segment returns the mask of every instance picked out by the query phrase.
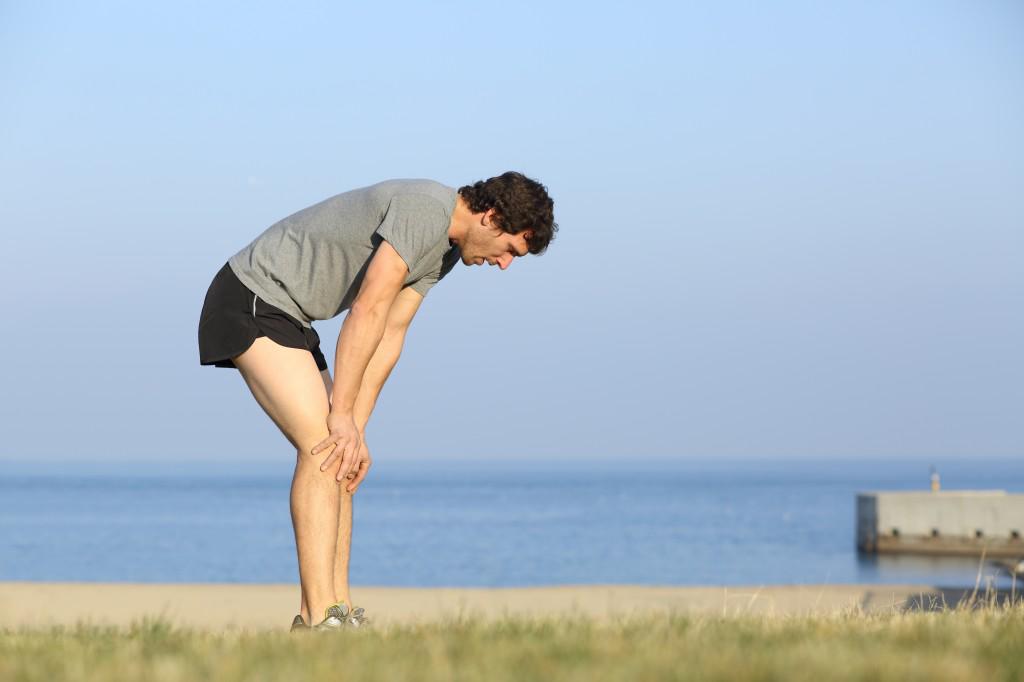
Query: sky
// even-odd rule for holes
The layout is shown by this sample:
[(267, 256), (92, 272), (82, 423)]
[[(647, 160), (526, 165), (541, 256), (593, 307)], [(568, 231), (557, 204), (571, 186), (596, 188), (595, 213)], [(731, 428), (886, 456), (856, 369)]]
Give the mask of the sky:
[[(0, 461), (269, 462), (292, 457), (289, 445), (256, 404), (236, 371), (198, 365), (197, 324), (206, 289), (222, 263), (277, 220), (334, 194), (389, 178), (432, 178), (454, 187), (516, 169), (547, 185), (560, 229), (547, 254), (519, 259), (507, 270), (458, 267), (427, 296), (367, 431), (374, 459), (613, 460), (717, 458), (1012, 458), (1024, 452), (1024, 4), (1005, 2), (411, 3), (6, 2), (0, 4), (0, 346), (4, 352)], [(331, 366), (341, 317), (315, 324)]]

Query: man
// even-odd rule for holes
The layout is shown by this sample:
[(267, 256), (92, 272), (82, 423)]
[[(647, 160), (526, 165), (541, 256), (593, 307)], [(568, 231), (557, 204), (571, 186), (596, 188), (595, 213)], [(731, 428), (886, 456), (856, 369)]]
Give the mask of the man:
[[(353, 496), (373, 463), (363, 434), (380, 391), (400, 355), (406, 331), (429, 289), (446, 275), (460, 258), (465, 265), (495, 265), (505, 271), (516, 257), (543, 252), (556, 232), (552, 202), (543, 185), (519, 173), (510, 172), (456, 189), (428, 180), (393, 180), (337, 195), (279, 221), (228, 260), (214, 279), (205, 298), (199, 326), (200, 364), (237, 368), (260, 406), (296, 449), (296, 463), (291, 490), (291, 511), (298, 557), (301, 592), (300, 612), (292, 628), (334, 629), (366, 623), (362, 609), (352, 609), (348, 581)], [(333, 382), (311, 322), (333, 317), (348, 309), (338, 338)]]

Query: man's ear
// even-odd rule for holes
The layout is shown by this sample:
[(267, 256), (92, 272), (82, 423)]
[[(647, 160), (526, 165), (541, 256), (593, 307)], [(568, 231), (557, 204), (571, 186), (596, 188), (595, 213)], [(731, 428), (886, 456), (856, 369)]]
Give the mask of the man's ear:
[(498, 233), (502, 232), (502, 228), (498, 224), (496, 217), (496, 210), (492, 208), (484, 212), (481, 218), (481, 224), (486, 227), (490, 228)]

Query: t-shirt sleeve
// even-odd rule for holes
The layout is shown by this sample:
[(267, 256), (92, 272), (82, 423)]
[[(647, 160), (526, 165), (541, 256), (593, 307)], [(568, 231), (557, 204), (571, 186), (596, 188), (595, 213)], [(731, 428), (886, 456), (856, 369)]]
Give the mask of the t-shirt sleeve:
[(395, 249), (405, 262), (410, 272), (414, 272), (420, 263), (436, 246), (438, 242), (447, 232), (449, 222), (444, 208), (440, 202), (428, 196), (411, 194), (394, 196), (382, 221), (375, 233), (385, 240)]
[(436, 277), (429, 274), (409, 285), (409, 287), (418, 292), (420, 295), (425, 297), (430, 289), (437, 281)]
[(409, 285), (413, 289), (425, 297), (428, 291), (446, 275), (451, 271), (460, 258), (460, 254), (458, 248), (453, 248), (445, 254), (440, 265), (423, 277)]

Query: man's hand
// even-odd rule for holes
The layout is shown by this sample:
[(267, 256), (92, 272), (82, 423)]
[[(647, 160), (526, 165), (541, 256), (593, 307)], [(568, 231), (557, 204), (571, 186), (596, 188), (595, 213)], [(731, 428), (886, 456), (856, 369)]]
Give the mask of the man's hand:
[(365, 434), (362, 437), (362, 445), (359, 452), (356, 469), (347, 475), (354, 480), (347, 482), (346, 491), (352, 494), (354, 494), (364, 478), (372, 464), (372, 459), (365, 440)]
[(361, 435), (355, 425), (352, 414), (331, 411), (327, 418), (328, 436), (311, 450), (313, 456), (333, 446), (333, 449), (320, 467), (323, 472), (337, 460), (341, 459), (341, 465), (337, 475), (337, 481), (343, 480), (350, 471), (355, 471), (358, 460), (358, 455), (362, 441)]

